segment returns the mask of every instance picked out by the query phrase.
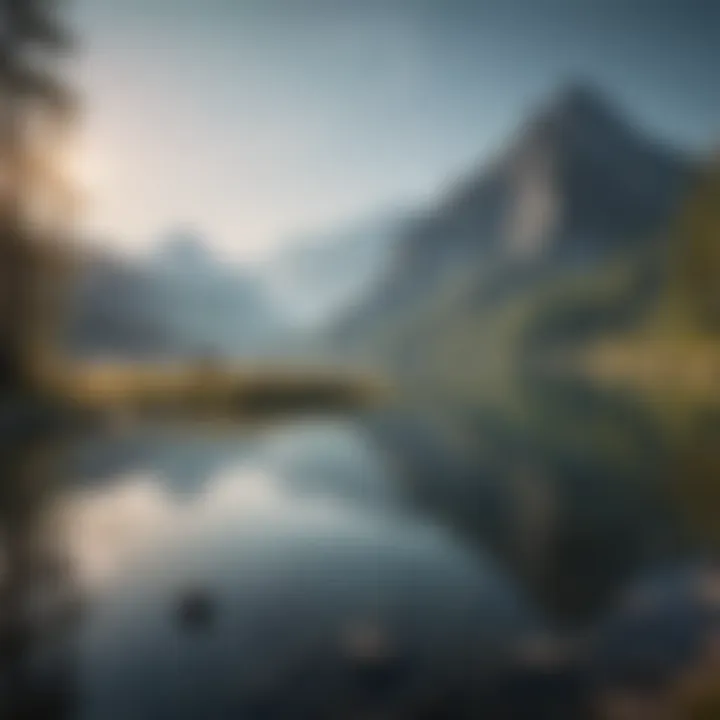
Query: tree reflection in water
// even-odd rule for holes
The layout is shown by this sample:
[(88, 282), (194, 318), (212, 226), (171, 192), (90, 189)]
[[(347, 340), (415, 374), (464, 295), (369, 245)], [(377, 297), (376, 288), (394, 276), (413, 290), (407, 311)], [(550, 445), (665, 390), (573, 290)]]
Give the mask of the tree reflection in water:
[(75, 703), (74, 669), (69, 633), (78, 617), (79, 597), (73, 578), (72, 568), (63, 546), (60, 522), (53, 510), (53, 503), (58, 486), (59, 456), (63, 446), (59, 439), (30, 432), (18, 437), (5, 437), (0, 448), (0, 551), (2, 564), (0, 568), (0, 716), (9, 718), (46, 720), (71, 717)]

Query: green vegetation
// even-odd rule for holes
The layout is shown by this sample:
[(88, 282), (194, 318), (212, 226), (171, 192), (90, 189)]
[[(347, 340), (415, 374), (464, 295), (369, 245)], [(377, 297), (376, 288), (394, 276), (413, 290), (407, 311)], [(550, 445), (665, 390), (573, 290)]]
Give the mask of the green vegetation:
[(108, 412), (114, 417), (131, 417), (138, 414), (244, 416), (303, 410), (336, 409), (351, 409), (377, 402), (389, 392), (380, 378), (330, 369), (311, 369), (275, 367), (260, 367), (178, 362), (153, 364), (144, 363), (134, 365), (121, 363), (73, 364), (58, 374), (48, 392), (54, 396), (70, 402), (76, 407), (100, 414)]
[(720, 233), (720, 169), (716, 165), (703, 170), (666, 237), (580, 271), (557, 270), (556, 274), (522, 286), (499, 304), (476, 308), (466, 302), (453, 304), (455, 314), (445, 313), (445, 323), (436, 323), (439, 377), (446, 378), (460, 396), (484, 401), (499, 397), (499, 406), (522, 408), (523, 402), (516, 396), (526, 376), (548, 371), (554, 375), (584, 376), (630, 390), (661, 406), (676, 419), (683, 417), (680, 408), (696, 411), (699, 406), (716, 405), (720, 399)]
[(717, 281), (720, 274), (720, 166), (716, 163), (702, 170), (674, 229), (674, 239), (669, 258), (667, 287), (654, 319), (655, 330), (660, 333), (708, 335), (720, 332), (720, 286)]
[(685, 422), (684, 416), (702, 407), (716, 406), (720, 400), (720, 287), (717, 281), (720, 271), (720, 170), (714, 165), (703, 170), (670, 232), (667, 255), (663, 259), (662, 284), (645, 312), (629, 327), (612, 329), (584, 348), (584, 361), (592, 376), (607, 382), (632, 387), (677, 421)]

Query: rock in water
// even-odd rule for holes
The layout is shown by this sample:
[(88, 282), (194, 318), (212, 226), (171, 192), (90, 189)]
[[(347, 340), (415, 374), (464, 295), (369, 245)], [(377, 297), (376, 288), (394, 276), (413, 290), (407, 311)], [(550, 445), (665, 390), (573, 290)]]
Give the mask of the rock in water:
[(181, 596), (177, 606), (177, 617), (180, 624), (183, 628), (191, 630), (203, 629), (209, 627), (213, 622), (216, 612), (216, 605), (210, 593), (202, 589), (191, 589), (184, 592)]

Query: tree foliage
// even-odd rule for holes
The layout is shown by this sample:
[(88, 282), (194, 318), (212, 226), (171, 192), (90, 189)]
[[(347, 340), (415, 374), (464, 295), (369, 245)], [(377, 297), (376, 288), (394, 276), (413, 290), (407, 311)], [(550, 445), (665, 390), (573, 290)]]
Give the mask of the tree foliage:
[(0, 382), (6, 388), (26, 385), (32, 381), (33, 369), (48, 351), (54, 312), (58, 306), (63, 246), (72, 222), (74, 202), (69, 185), (60, 172), (60, 155), (73, 114), (74, 97), (56, 73), (57, 59), (70, 48), (70, 39), (61, 29), (57, 19), (60, 3), (55, 0), (0, 0)]

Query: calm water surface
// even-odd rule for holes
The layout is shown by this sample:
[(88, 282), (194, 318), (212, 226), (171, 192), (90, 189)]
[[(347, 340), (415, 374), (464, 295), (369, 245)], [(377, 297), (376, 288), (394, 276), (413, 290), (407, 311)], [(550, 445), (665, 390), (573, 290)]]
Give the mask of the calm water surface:
[[(471, 410), (381, 412), (371, 417), (290, 419), (262, 426), (232, 429), (143, 427), (56, 443), (38, 439), (9, 446), (3, 455), (7, 479), (2, 497), (5, 559), (2, 699), (5, 711), (50, 718), (344, 717), (381, 710), (399, 717), (420, 717), (422, 709), (456, 706), (455, 716), (518, 701), (518, 686), (540, 717), (576, 717), (588, 679), (609, 685), (623, 683), (639, 669), (666, 674), (688, 659), (715, 623), (720, 594), (710, 559), (714, 545), (680, 496), (669, 472), (672, 457), (651, 424), (627, 408), (575, 394), (547, 402), (541, 415), (519, 423)], [(644, 618), (671, 630), (665, 646), (655, 626), (628, 646), (626, 622), (641, 607)]]

